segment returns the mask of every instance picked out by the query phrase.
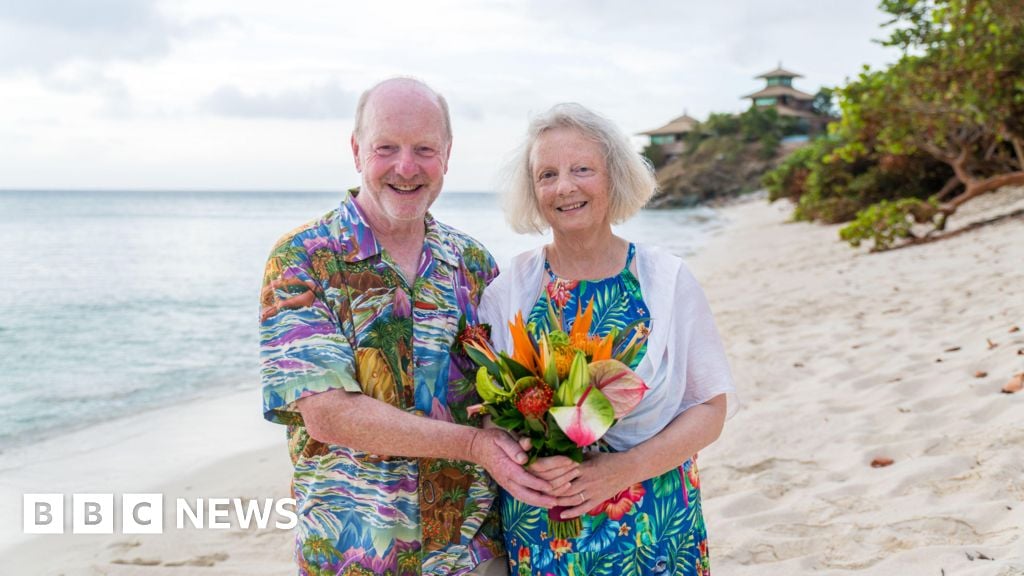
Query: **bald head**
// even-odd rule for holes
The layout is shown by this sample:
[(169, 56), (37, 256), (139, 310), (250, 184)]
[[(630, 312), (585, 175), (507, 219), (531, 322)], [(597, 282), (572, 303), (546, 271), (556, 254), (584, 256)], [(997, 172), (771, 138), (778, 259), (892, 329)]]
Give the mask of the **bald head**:
[(365, 91), (360, 97), (356, 107), (353, 135), (355, 139), (360, 140), (365, 132), (365, 125), (368, 116), (373, 116), (373, 102), (379, 96), (385, 97), (399, 95), (412, 96), (410, 97), (420, 96), (432, 102), (440, 113), (443, 119), (443, 129), (447, 144), (450, 146), (452, 139), (452, 130), (449, 109), (445, 98), (423, 82), (412, 78), (402, 77), (396, 77), (382, 81)]

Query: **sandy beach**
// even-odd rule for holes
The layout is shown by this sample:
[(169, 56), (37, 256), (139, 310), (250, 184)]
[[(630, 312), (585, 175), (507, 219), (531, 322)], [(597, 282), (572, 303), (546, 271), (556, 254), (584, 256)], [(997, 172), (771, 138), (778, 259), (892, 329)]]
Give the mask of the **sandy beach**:
[[(1024, 219), (1005, 221), (940, 242), (873, 255), (837, 242), (837, 227), (788, 222), (789, 206), (749, 203), (726, 210), (733, 223), (726, 234), (694, 263), (711, 301), (743, 398), (743, 410), (728, 423), (721, 439), (702, 454), (704, 494), (714, 573), (722, 575), (769, 575), (849, 573), (888, 575), (1024, 574), (1024, 394), (1001, 394), (1001, 387), (1024, 367), (1024, 325)], [(950, 222), (953, 228), (1023, 207), (1024, 190), (1018, 189), (979, 199)], [(892, 459), (890, 466), (872, 468), (874, 459)]]
[[(1024, 365), (1024, 218), (1009, 219), (938, 242), (876, 255), (838, 242), (837, 227), (788, 222), (790, 206), (751, 200), (721, 209), (730, 223), (690, 264), (709, 296), (744, 403), (718, 442), (700, 455), (705, 515), (709, 530), (713, 573), (718, 575), (867, 574), (931, 575), (1024, 575), (1024, 392), (1004, 395), (1000, 390)], [(277, 529), (177, 530), (169, 517), (161, 535), (22, 535), (21, 493), (74, 492), (162, 492), (167, 500), (182, 497), (286, 498), (290, 473), (283, 428), (262, 421), (256, 390), (141, 414), (0, 455), (0, 550), (6, 575), (290, 574), (292, 534)], [(1024, 189), (1013, 189), (971, 203), (951, 221), (952, 227), (1024, 207)]]

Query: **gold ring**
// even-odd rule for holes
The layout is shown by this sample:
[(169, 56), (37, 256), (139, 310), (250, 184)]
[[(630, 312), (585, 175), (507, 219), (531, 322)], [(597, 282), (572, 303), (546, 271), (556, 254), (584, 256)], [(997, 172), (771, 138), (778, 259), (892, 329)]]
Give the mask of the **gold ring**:
[(581, 498), (580, 502), (581, 504), (585, 502), (586, 500), (586, 498), (582, 490), (579, 494), (580, 498)]

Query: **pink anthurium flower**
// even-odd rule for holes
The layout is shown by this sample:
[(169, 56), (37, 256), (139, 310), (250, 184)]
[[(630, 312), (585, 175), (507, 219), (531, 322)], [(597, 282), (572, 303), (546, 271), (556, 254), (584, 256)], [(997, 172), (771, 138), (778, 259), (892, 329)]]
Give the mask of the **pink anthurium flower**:
[(561, 385), (558, 398), (561, 405), (550, 408), (549, 412), (567, 437), (582, 448), (595, 442), (605, 434), (615, 420), (614, 409), (610, 401), (604, 393), (589, 383), (590, 378), (585, 357), (582, 353), (577, 353), (570, 370), (569, 378)]
[(581, 398), (572, 406), (558, 406), (548, 409), (555, 421), (569, 439), (581, 448), (594, 443), (604, 435), (614, 422), (614, 409), (606, 396), (599, 390), (594, 387), (588, 387)]
[(619, 419), (633, 411), (649, 389), (643, 381), (622, 362), (615, 360), (604, 360), (591, 363), (588, 367), (591, 383), (607, 397), (614, 409), (614, 418)]

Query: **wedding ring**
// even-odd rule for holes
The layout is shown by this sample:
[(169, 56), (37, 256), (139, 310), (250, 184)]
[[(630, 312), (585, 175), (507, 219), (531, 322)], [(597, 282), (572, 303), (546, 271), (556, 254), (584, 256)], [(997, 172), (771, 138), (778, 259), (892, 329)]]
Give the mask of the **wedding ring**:
[(580, 499), (580, 504), (584, 503), (586, 500), (586, 498), (583, 492), (582, 491), (579, 493)]

